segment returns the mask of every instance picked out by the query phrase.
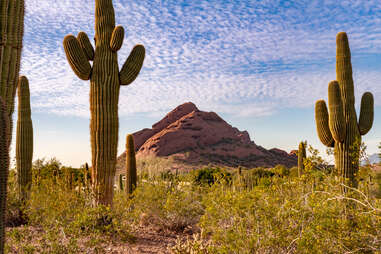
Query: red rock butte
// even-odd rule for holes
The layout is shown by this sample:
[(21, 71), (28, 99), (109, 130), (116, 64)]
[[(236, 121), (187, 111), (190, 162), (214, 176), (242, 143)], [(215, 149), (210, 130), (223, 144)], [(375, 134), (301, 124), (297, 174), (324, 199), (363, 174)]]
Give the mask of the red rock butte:
[[(153, 125), (151, 129), (146, 128), (133, 134), (135, 142), (135, 149), (138, 156), (161, 156), (159, 157), (171, 156), (186, 163), (195, 164), (202, 164), (206, 165), (210, 163), (222, 166), (230, 166), (259, 167), (257, 166), (272, 167), (280, 163), (289, 167), (297, 165), (297, 158), (295, 154), (289, 154), (282, 150), (275, 148), (269, 150), (257, 145), (251, 140), (247, 131), (240, 131), (230, 125), (214, 112), (205, 112), (201, 111), (191, 102), (187, 102), (177, 107), (166, 115), (163, 119)], [(123, 162), (125, 153), (119, 157), (118, 161)]]

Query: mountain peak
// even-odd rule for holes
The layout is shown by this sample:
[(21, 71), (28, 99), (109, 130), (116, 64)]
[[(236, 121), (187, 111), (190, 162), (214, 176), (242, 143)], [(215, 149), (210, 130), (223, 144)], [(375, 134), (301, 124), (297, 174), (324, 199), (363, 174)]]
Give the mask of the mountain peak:
[(233, 127), (220, 117), (217, 113), (200, 111), (191, 101), (180, 105), (170, 112), (161, 120), (154, 124), (151, 129), (146, 129), (133, 133), (135, 141), (135, 148), (138, 156), (145, 156), (149, 155), (160, 156), (174, 156), (192, 164), (199, 163), (207, 164), (212, 163), (229, 166), (244, 166), (248, 167), (265, 166), (274, 166), (277, 164), (283, 164), (287, 166), (292, 166), (296, 164), (296, 157), (278, 149), (267, 150), (262, 147), (258, 146), (251, 140), (247, 131), (241, 131)]
[(191, 102), (187, 102), (178, 106), (170, 112), (161, 120), (153, 125), (152, 126), (153, 129), (162, 129), (169, 125), (178, 119), (194, 111), (199, 111), (195, 104)]

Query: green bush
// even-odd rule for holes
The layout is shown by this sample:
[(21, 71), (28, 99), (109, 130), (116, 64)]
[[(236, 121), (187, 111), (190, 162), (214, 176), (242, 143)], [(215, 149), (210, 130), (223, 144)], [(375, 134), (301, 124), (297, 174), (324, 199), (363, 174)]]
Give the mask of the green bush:
[(216, 182), (218, 182), (222, 181), (228, 183), (232, 181), (232, 174), (229, 172), (220, 168), (216, 167), (206, 167), (206, 168), (195, 170), (192, 172), (193, 178), (193, 183), (199, 185), (207, 185), (211, 186), (212, 185)]
[(276, 175), (279, 177), (285, 177), (289, 175), (290, 174), (290, 170), (286, 167), (283, 165), (276, 165), (271, 171)]
[(252, 188), (259, 185), (267, 185), (271, 184), (272, 180), (272, 177), (275, 176), (275, 173), (268, 169), (266, 169), (262, 167), (257, 167), (259, 168), (248, 169), (250, 170), (243, 171), (239, 179), (240, 185), (245, 188)]

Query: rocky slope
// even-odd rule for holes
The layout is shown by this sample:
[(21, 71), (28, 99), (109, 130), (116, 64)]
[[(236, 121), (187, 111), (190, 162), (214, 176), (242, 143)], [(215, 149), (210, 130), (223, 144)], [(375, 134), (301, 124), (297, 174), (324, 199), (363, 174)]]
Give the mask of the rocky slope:
[[(133, 133), (135, 141), (135, 148), (137, 152), (137, 156), (145, 156), (149, 155), (158, 156), (171, 156), (182, 162), (194, 165), (206, 165), (210, 163), (223, 166), (234, 166), (257, 167), (259, 166), (272, 167), (278, 164), (282, 164), (288, 166), (292, 166), (296, 165), (297, 161), (295, 154), (290, 154), (277, 148), (267, 150), (251, 141), (247, 131), (240, 131), (230, 125), (214, 112), (205, 112), (198, 110), (194, 103), (188, 102), (179, 106), (169, 113), (160, 121), (153, 125), (151, 129), (146, 129)], [(118, 159), (119, 165), (124, 164), (124, 152)]]

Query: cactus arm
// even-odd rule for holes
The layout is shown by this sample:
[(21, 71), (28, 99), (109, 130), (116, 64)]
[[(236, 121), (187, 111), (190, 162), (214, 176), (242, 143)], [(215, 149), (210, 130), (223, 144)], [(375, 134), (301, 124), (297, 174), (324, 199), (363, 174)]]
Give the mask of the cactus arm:
[(131, 52), (129, 56), (125, 62), (120, 72), (120, 84), (123, 85), (128, 85), (134, 81), (138, 75), (142, 67), (145, 55), (145, 49), (143, 45), (136, 45)]
[(84, 80), (88, 80), (90, 79), (91, 69), (92, 71), (91, 66), (78, 40), (72, 35), (67, 35), (64, 39), (63, 44), (67, 59), (70, 65), (74, 72), (80, 79)]
[(116, 26), (113, 31), (112, 34), (111, 38), (110, 45), (111, 50), (115, 52), (119, 50), (122, 46), (124, 37), (124, 28), (121, 26)]
[(324, 100), (320, 100), (316, 102), (315, 107), (315, 113), (316, 125), (319, 138), (323, 144), (329, 147), (333, 147), (334, 145), (334, 140), (331, 133), (329, 128), (328, 117), (328, 112), (325, 101)]
[(328, 94), (329, 116), (329, 128), (333, 138), (337, 142), (343, 142), (345, 138), (346, 130), (346, 125), (343, 110), (343, 104), (341, 98), (341, 94), (339, 85), (337, 81), (330, 81), (328, 88)]
[(354, 108), (355, 97), (354, 96), (354, 85), (352, 75), (351, 54), (347, 35), (344, 31), (337, 34), (336, 42), (337, 46), (336, 55), (336, 72), (337, 80), (339, 83), (341, 90), (341, 95), (343, 99), (344, 112), (350, 113)]
[(361, 105), (359, 121), (359, 130), (361, 135), (365, 135), (371, 128), (373, 123), (374, 113), (374, 101), (372, 93), (368, 92), (367, 92), (363, 94), (361, 101)]
[(94, 49), (90, 42), (90, 41), (86, 33), (84, 32), (79, 32), (77, 36), (77, 39), (84, 52), (87, 57), (88, 60), (90, 61), (94, 60)]

